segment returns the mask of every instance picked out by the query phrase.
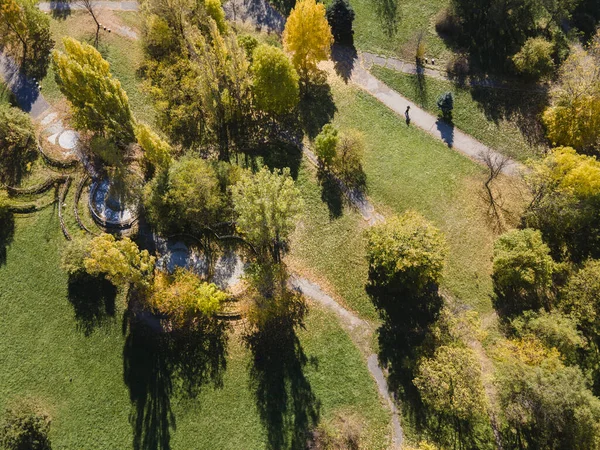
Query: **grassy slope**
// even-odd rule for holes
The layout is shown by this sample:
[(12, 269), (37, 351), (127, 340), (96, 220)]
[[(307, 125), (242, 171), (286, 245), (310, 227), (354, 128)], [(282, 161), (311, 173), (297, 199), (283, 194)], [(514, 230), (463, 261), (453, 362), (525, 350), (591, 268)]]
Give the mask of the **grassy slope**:
[[(111, 72), (121, 83), (129, 98), (131, 107), (136, 118), (150, 123), (154, 121), (155, 115), (152, 102), (147, 94), (141, 89), (141, 80), (136, 73), (143, 60), (143, 55), (140, 42), (129, 39), (115, 34), (102, 31), (100, 40), (99, 49), (102, 55), (111, 65)], [(90, 18), (82, 12), (73, 12), (69, 17), (63, 20), (51, 19), (51, 26), (52, 36), (56, 43), (55, 48), (63, 50), (62, 38), (67, 35), (88, 43), (93, 44), (94, 32), (94, 26)], [(63, 98), (54, 79), (54, 74), (51, 68), (42, 83), (44, 96), (52, 103), (56, 103)], [(132, 25), (136, 22), (133, 21), (127, 25)], [(102, 14), (109, 14), (107, 11)]]
[[(125, 337), (122, 332), (120, 314), (87, 337), (78, 327), (73, 308), (67, 298), (67, 279), (58, 266), (59, 248), (64, 242), (55, 213), (50, 208), (28, 218), (18, 218), (14, 240), (8, 249), (7, 263), (0, 268), (0, 345), (3, 349), (0, 367), (0, 408), (14, 396), (33, 395), (46, 403), (53, 419), (51, 436), (54, 448), (84, 448), (88, 449), (127, 448), (132, 444), (132, 428), (129, 419), (132, 408), (123, 372), (123, 352)], [(389, 418), (381, 404), (374, 384), (359, 353), (331, 315), (313, 306), (307, 322), (307, 330), (299, 333), (302, 344), (308, 358), (315, 358), (319, 364), (306, 366), (305, 371), (317, 399), (322, 402), (322, 420), (330, 420), (337, 411), (352, 411), (364, 419), (365, 444), (370, 448), (383, 448)], [(264, 448), (265, 433), (257, 415), (254, 397), (250, 389), (248, 371), (249, 353), (234, 337), (230, 342), (227, 368), (222, 389), (215, 390), (208, 386), (193, 400), (177, 395), (171, 397), (170, 402), (177, 429), (170, 435), (173, 449), (206, 448)]]
[[(483, 106), (474, 99), (472, 91), (466, 88), (460, 88), (451, 82), (439, 80), (427, 77), (423, 78), (423, 88), (419, 89), (419, 83), (416, 76), (397, 72), (390, 69), (374, 66), (370, 71), (390, 87), (434, 114), (440, 113), (436, 103), (439, 95), (445, 92), (453, 92), (454, 99), (453, 121), (458, 128), (473, 136), (485, 144), (519, 160), (524, 160), (537, 154), (541, 148), (529, 144), (527, 139), (518, 127), (523, 121), (519, 114), (503, 114), (501, 102), (489, 104), (487, 113)], [(526, 96), (526, 102), (540, 102), (540, 97), (534, 93), (527, 93), (511, 91), (501, 91), (501, 95), (504, 99), (513, 97), (518, 104), (518, 97)]]
[[(383, 54), (398, 55), (408, 59), (414, 59), (415, 55), (416, 43), (421, 33), (426, 46), (426, 55), (442, 60), (449, 58), (450, 51), (435, 31), (435, 16), (449, 4), (449, 0), (433, 0), (427, 1), (411, 0), (407, 1), (397, 0), (349, 0), (355, 11), (354, 32), (355, 44), (360, 50)], [(396, 23), (396, 32), (390, 35), (385, 32), (386, 28), (384, 24), (388, 22), (393, 22), (391, 14), (384, 14), (385, 20), (381, 19), (377, 12), (379, 5), (392, 11), (396, 7), (398, 12)]]
[[(333, 86), (334, 99), (337, 109), (334, 121), (340, 128), (356, 128), (364, 134), (366, 145), (364, 165), (367, 176), (370, 197), (383, 214), (399, 214), (408, 209), (416, 209), (444, 231), (450, 248), (443, 286), (453, 295), (482, 312), (491, 312), (491, 264), (492, 244), (496, 235), (486, 217), (484, 204), (480, 197), (484, 175), (484, 169), (415, 127), (407, 128), (402, 119), (363, 91), (335, 82)], [(305, 266), (314, 268), (316, 275), (325, 277), (333, 286), (333, 290), (342, 296), (349, 306), (368, 318), (374, 318), (375, 314), (364, 292), (367, 270), (364, 260), (364, 243), (361, 235), (364, 223), (358, 214), (346, 211), (342, 217), (330, 220), (326, 206), (320, 200), (320, 188), (303, 172), (298, 179), (303, 190), (308, 211), (296, 236), (294, 253)], [(510, 192), (504, 191), (507, 200)]]
[(365, 241), (363, 233), (366, 224), (359, 213), (346, 207), (341, 217), (331, 218), (328, 208), (321, 198), (322, 190), (317, 182), (315, 169), (304, 160), (298, 179), (298, 185), (301, 190), (305, 204), (305, 213), (296, 231), (291, 247), (293, 261), (302, 264), (300, 270), (308, 271), (310, 278), (318, 281), (329, 290), (339, 294), (339, 300), (366, 318), (376, 319), (377, 315), (374, 307), (364, 290), (368, 267), (365, 258)]

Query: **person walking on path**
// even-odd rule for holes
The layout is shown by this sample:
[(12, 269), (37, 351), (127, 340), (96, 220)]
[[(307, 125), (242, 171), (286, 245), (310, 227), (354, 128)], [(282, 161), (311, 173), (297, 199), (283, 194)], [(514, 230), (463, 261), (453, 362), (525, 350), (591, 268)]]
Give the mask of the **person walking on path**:
[(410, 105), (408, 105), (405, 112), (406, 123), (408, 127), (410, 124), (410, 117), (409, 115)]

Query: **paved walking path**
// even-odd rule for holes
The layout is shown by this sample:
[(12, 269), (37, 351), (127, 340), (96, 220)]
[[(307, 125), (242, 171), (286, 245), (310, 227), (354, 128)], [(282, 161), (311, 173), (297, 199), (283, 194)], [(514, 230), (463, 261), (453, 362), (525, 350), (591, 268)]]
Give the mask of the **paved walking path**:
[[(139, 6), (138, 2), (134, 0), (122, 1), (111, 1), (99, 0), (93, 2), (96, 8), (101, 10), (126, 11), (139, 11)], [(48, 12), (56, 11), (60, 12), (64, 12), (72, 10), (83, 10), (87, 9), (83, 5), (74, 1), (72, 2), (42, 2), (38, 3), (38, 6), (41, 11)]]
[[(294, 276), (291, 280), (292, 287), (298, 289), (307, 297), (320, 304), (336, 314), (340, 320), (340, 323), (359, 349), (363, 351), (368, 347), (368, 342), (374, 332), (373, 328), (365, 321), (343, 307), (332, 298), (321, 290), (320, 286), (304, 278)], [(392, 440), (393, 448), (400, 449), (403, 442), (403, 432), (400, 424), (400, 420), (398, 410), (389, 392), (386, 378), (379, 364), (377, 354), (367, 354), (367, 361), (368, 369), (375, 380), (380, 394), (386, 402), (392, 413), (392, 429), (393, 427)]]
[(5, 54), (0, 52), (0, 78), (3, 79), (7, 86), (14, 94), (20, 108), (31, 115), (35, 119), (41, 117), (44, 113), (50, 109), (50, 105), (44, 98), (39, 91), (35, 82), (26, 78), (19, 70), (18, 64), (10, 57)]
[[(416, 126), (424, 130), (434, 137), (443, 141), (450, 147), (466, 155), (479, 163), (483, 163), (482, 154), (490, 153), (495, 159), (504, 157), (501, 154), (488, 147), (462, 131), (427, 112), (386, 85), (370, 73), (360, 64), (354, 63), (351, 77), (351, 81), (372, 95), (393, 111), (404, 117), (407, 106), (410, 106), (410, 126)], [(510, 160), (502, 172), (508, 175), (517, 175), (523, 167), (520, 163)]]
[[(418, 67), (416, 64), (392, 57), (381, 56), (373, 53), (360, 51), (358, 55), (360, 61), (363, 66), (368, 69), (375, 65), (391, 69), (400, 72), (412, 75), (416, 75), (421, 74), (425, 76), (434, 78), (445, 81), (455, 82), (444, 69), (434, 65), (430, 65), (423, 67)], [(542, 86), (534, 84), (527, 84), (517, 81), (509, 81), (496, 79), (489, 77), (480, 78), (472, 77), (466, 77), (465, 84), (474, 87), (483, 87), (487, 88), (511, 90), (531, 92), (531, 91), (537, 91), (543, 92), (547, 89)]]

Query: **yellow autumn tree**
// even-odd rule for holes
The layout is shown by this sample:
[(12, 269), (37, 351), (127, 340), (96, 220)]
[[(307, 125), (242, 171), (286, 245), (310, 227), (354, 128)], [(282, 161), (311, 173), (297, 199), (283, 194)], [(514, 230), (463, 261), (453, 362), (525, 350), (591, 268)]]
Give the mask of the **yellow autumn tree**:
[(166, 169), (169, 167), (171, 160), (171, 146), (147, 125), (142, 123), (137, 123), (134, 130), (136, 139), (144, 151), (144, 155), (149, 162), (155, 166)]
[(543, 122), (546, 127), (548, 138), (556, 145), (570, 146), (580, 150), (590, 150), (598, 147), (600, 139), (600, 57), (593, 51), (588, 52), (582, 49), (575, 49), (561, 67), (558, 83), (554, 87), (551, 94), (552, 100), (551, 105), (543, 114)]
[(53, 55), (53, 65), (59, 89), (72, 105), (74, 124), (78, 129), (94, 131), (118, 142), (125, 144), (132, 142), (134, 138), (133, 127), (133, 117), (129, 104), (128, 98), (119, 81), (113, 77), (110, 71), (110, 65), (94, 47), (66, 36), (63, 40), (65, 52), (54, 50)]
[(136, 244), (128, 238), (117, 240), (113, 235), (104, 233), (96, 237), (89, 242), (87, 249), (87, 256), (83, 261), (84, 268), (91, 275), (103, 275), (116, 286), (131, 283), (139, 287), (147, 287), (154, 271), (155, 257), (151, 256), (147, 250), (140, 250)]
[(202, 281), (197, 275), (186, 269), (178, 268), (172, 276), (161, 272), (156, 274), (152, 291), (149, 300), (150, 305), (158, 312), (167, 316), (175, 327), (181, 327), (187, 325), (196, 318), (212, 316), (220, 309), (221, 305), (229, 296), (218, 288), (215, 284)]
[(313, 0), (300, 0), (292, 10), (287, 20), (283, 35), (284, 50), (292, 54), (292, 61), (301, 78), (305, 81), (317, 72), (317, 63), (330, 57), (330, 49), (333, 39), (330, 27), (326, 18), (326, 10), (324, 5)]

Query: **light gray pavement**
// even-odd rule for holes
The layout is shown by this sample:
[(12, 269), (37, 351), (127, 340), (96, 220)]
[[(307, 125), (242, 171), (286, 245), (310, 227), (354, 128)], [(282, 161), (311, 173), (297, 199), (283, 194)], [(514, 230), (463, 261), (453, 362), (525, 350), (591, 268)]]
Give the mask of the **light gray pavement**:
[(19, 72), (19, 66), (13, 59), (5, 54), (0, 52), (0, 76), (5, 82), (7, 86), (14, 94), (18, 104), (23, 110), (31, 115), (35, 119), (41, 117), (44, 113), (50, 109), (49, 103), (44, 99), (36, 85), (32, 80), (28, 80), (23, 74)]
[(285, 24), (286, 18), (280, 13), (266, 0), (228, 0), (223, 6), (227, 19), (234, 21), (247, 21), (268, 31), (282, 34)]
[[(99, 0), (94, 2), (95, 7), (101, 10), (126, 11), (139, 11), (139, 6), (138, 2), (133, 0), (123, 1), (111, 1)], [(71, 10), (85, 10), (84, 6), (74, 1), (72, 2), (42, 2), (38, 3), (38, 6), (41, 11), (47, 12), (58, 11), (63, 12)]]
[[(483, 163), (482, 154), (490, 153), (496, 159), (502, 158), (501, 154), (488, 147), (462, 131), (427, 112), (386, 85), (370, 73), (360, 64), (354, 64), (351, 81), (372, 95), (393, 111), (404, 117), (407, 106), (410, 106), (410, 126), (416, 126), (424, 130), (450, 147), (464, 154), (479, 163)], [(520, 163), (510, 160), (503, 170), (505, 175), (516, 175), (524, 168)]]

